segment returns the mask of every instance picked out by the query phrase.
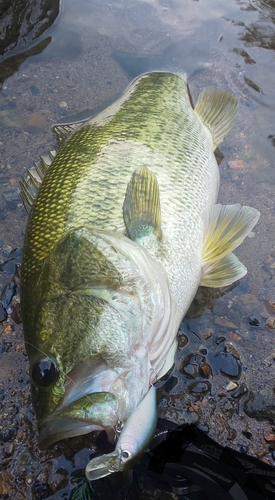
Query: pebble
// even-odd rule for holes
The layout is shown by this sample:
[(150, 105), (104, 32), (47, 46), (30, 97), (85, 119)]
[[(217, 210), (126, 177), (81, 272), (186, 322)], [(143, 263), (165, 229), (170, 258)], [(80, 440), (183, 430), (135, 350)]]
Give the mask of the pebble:
[(259, 326), (260, 323), (258, 319), (254, 317), (249, 317), (248, 320), (249, 325), (252, 326), (257, 326), (255, 327)]
[(31, 86), (30, 84), (30, 90), (33, 95), (38, 95), (40, 91), (38, 87), (32, 84)]
[(45, 126), (46, 125), (46, 121), (45, 117), (41, 115), (36, 113), (31, 113), (28, 119), (28, 126), (31, 127), (36, 127), (41, 128)]
[(274, 301), (269, 300), (265, 302), (265, 306), (267, 310), (271, 315), (275, 313), (275, 301)]
[(248, 446), (245, 445), (241, 445), (240, 448), (240, 452), (246, 454), (248, 451)]
[(69, 108), (68, 107), (68, 106), (67, 102), (63, 101), (62, 100), (59, 104), (59, 107), (65, 109)]
[(201, 337), (205, 340), (207, 340), (211, 338), (213, 334), (213, 331), (210, 329), (206, 329), (201, 331), (200, 332)]
[(235, 333), (234, 332), (230, 332), (229, 331), (228, 336), (233, 342), (239, 342), (241, 341), (241, 337)]
[(269, 448), (268, 445), (265, 445), (265, 446), (256, 451), (255, 453), (258, 458), (262, 458), (263, 457), (269, 452)]
[(248, 293), (249, 294), (244, 294), (240, 296), (240, 301), (241, 299), (242, 303), (246, 305), (251, 304), (257, 304), (258, 302), (258, 301), (255, 295)]
[(225, 318), (215, 318), (215, 323), (221, 326), (223, 326), (229, 328), (237, 329), (238, 328), (234, 323), (230, 321)]
[(3, 306), (1, 302), (0, 303), (0, 322), (4, 321), (7, 317), (7, 315), (6, 311)]
[(210, 365), (206, 363), (203, 364), (199, 366), (199, 370), (201, 374), (201, 376), (205, 378), (209, 378), (212, 377), (212, 371)]
[(234, 441), (236, 439), (237, 435), (237, 431), (235, 429), (229, 428), (227, 438), (230, 441)]
[(225, 347), (227, 352), (228, 352), (237, 359), (240, 360), (240, 355), (236, 348), (230, 343), (225, 343)]
[(275, 317), (273, 316), (269, 316), (266, 321), (265, 325), (270, 329), (275, 329)]
[(251, 439), (252, 435), (252, 433), (248, 431), (242, 431), (242, 433), (247, 439)]
[(267, 443), (275, 443), (275, 434), (269, 433), (271, 434), (266, 434), (265, 433), (264, 438)]
[(226, 340), (225, 337), (218, 337), (215, 342), (217, 344), (215, 345), (219, 345)]
[(239, 160), (232, 160), (234, 161), (229, 161), (228, 164), (230, 168), (236, 170), (240, 170), (244, 168), (244, 166), (243, 161)]
[(206, 394), (210, 392), (211, 390), (211, 384), (207, 381), (203, 382), (199, 381), (200, 382), (194, 382), (189, 385), (188, 388), (189, 392), (195, 394)]
[(231, 381), (227, 384), (226, 389), (227, 391), (231, 391), (237, 388), (238, 386), (238, 384), (232, 381)]
[(188, 341), (188, 340), (187, 336), (181, 333), (179, 333), (178, 336), (178, 350), (180, 351), (187, 345)]

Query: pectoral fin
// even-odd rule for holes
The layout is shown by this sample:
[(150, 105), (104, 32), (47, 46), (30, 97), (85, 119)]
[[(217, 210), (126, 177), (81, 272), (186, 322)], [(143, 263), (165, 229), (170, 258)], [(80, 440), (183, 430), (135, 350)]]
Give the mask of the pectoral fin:
[(232, 252), (235, 248), (239, 246), (255, 225), (259, 218), (259, 212), (255, 209), (250, 207), (237, 205), (217, 205), (212, 206), (208, 214), (204, 214), (205, 226), (205, 238), (203, 250), (203, 264), (201, 281), (201, 285), (212, 287), (220, 287), (229, 285), (246, 274), (246, 269)]
[(213, 140), (213, 150), (215, 150), (222, 142), (224, 138), (230, 131), (233, 125), (237, 113), (238, 101), (233, 95), (226, 91), (214, 89), (215, 88), (207, 88), (200, 94), (194, 110), (199, 118), (211, 133)]
[(135, 241), (140, 239), (153, 233), (159, 238), (161, 238), (161, 220), (160, 201), (158, 184), (156, 176), (146, 167), (144, 166), (136, 169), (133, 174), (131, 179), (127, 187), (123, 208), (123, 214), (128, 236)]

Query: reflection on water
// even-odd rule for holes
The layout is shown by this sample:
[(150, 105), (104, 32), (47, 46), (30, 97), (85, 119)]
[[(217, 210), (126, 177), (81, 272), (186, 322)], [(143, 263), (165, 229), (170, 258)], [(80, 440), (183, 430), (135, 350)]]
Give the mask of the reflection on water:
[(43, 40), (40, 39), (47, 29), (53, 24), (59, 13), (59, 6), (60, 0), (30, 0), (27, 2), (24, 0), (15, 0), (8, 2), (0, 0), (0, 24), (1, 28), (0, 39), (0, 86), (5, 79), (11, 76), (28, 57), (41, 53), (50, 42), (51, 38), (49, 37)]
[[(274, 330), (268, 328), (275, 316), (275, 257), (274, 242), (275, 210), (274, 187), (275, 182), (274, 153), (275, 138), (274, 101), (274, 1), (206, 0), (202, 1), (162, 0), (65, 0), (56, 23), (59, 2), (28, 2), (33, 27), (22, 25), (15, 42), (3, 55), (0, 73), (3, 83), (0, 100), (0, 289), (3, 302), (0, 323), (1, 346), (0, 355), (0, 396), (3, 400), (3, 418), (0, 423), (0, 441), (4, 443), (0, 451), (0, 492), (12, 499), (68, 498), (77, 483), (73, 473), (83, 479), (83, 470), (91, 454), (91, 436), (63, 443), (55, 449), (45, 453), (37, 450), (36, 425), (32, 411), (20, 321), (18, 265), (27, 218), (17, 193), (20, 176), (42, 155), (53, 149), (55, 143), (50, 130), (52, 123), (87, 117), (93, 109), (100, 109), (123, 92), (130, 79), (141, 72), (156, 69), (167, 69), (187, 72), (194, 102), (202, 89), (209, 85), (228, 89), (239, 98), (239, 114), (234, 128), (222, 146), (220, 202), (227, 204), (238, 203), (254, 206), (261, 212), (261, 218), (250, 238), (238, 251), (238, 256), (248, 269), (248, 275), (224, 296), (214, 297), (210, 290), (201, 290), (194, 303), (192, 318), (182, 322), (174, 374), (158, 390), (160, 416), (178, 422), (195, 422), (203, 426), (216, 441), (255, 455), (260, 450), (270, 463), (275, 463), (274, 444), (267, 445), (263, 436), (273, 432), (270, 423), (275, 414), (274, 379)], [(94, 486), (95, 496), (114, 499), (111, 481)], [(44, 7), (45, 25), (33, 5)], [(141, 498), (159, 498), (155, 493)], [(259, 422), (253, 417), (260, 415), (264, 420)]]
[(251, 2), (246, 2), (242, 0), (237, 0), (237, 2), (242, 8), (246, 8), (248, 10), (253, 10), (258, 11), (259, 15), (258, 20), (250, 24), (245, 25), (244, 32), (241, 37), (241, 39), (251, 45), (259, 46), (263, 48), (268, 49), (275, 50), (275, 0), (258, 0)]

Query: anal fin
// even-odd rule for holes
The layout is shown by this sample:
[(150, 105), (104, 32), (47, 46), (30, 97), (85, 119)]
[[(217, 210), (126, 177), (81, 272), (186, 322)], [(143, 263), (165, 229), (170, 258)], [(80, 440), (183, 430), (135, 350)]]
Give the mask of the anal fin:
[(259, 219), (259, 213), (255, 208), (238, 205), (223, 205), (217, 204), (212, 206), (205, 218), (205, 238), (203, 250), (203, 265), (202, 270), (201, 285), (212, 287), (220, 287), (229, 285), (246, 274), (246, 269), (232, 252), (236, 248), (239, 246), (252, 229)]
[(133, 174), (131, 179), (127, 187), (123, 208), (123, 214), (128, 236), (134, 241), (154, 233), (156, 237), (161, 238), (161, 217), (159, 191), (157, 179), (155, 175), (145, 166), (136, 169)]

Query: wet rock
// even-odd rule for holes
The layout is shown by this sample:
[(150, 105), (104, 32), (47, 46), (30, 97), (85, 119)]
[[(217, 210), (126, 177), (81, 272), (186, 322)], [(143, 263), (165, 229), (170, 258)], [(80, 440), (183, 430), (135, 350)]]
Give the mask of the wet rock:
[(270, 421), (274, 426), (275, 422), (275, 398), (271, 397), (267, 400), (262, 394), (258, 393), (251, 393), (249, 398), (245, 401), (243, 407), (244, 411), (249, 417), (254, 418), (261, 421), (266, 420)]
[(196, 382), (192, 382), (188, 387), (189, 392), (195, 394), (202, 394), (204, 395), (210, 392), (211, 390), (211, 386), (210, 382), (206, 381), (194, 381)]
[(68, 471), (62, 468), (60, 468), (56, 470), (56, 468), (53, 463), (53, 465), (50, 471), (49, 478), (49, 484), (52, 492), (55, 493), (65, 487), (68, 483)]
[(169, 393), (178, 383), (178, 378), (174, 376), (172, 376), (165, 382), (164, 386), (164, 390)]
[(225, 399), (221, 405), (220, 408), (223, 414), (229, 419), (232, 417), (235, 412), (235, 407), (230, 401), (230, 400)]
[(236, 391), (232, 395), (232, 396), (234, 399), (241, 398), (243, 395), (247, 394), (248, 390), (246, 384), (244, 383), (242, 383)]
[(192, 378), (193, 379), (197, 378), (201, 376), (200, 368), (200, 364), (201, 365), (205, 363), (205, 357), (199, 354), (190, 354), (190, 355), (186, 357), (183, 363), (180, 371), (188, 378)]
[(215, 355), (211, 364), (213, 372), (213, 375), (217, 375), (219, 373), (232, 377), (239, 377), (241, 372), (241, 366), (239, 361), (233, 356), (227, 352), (221, 351)]
[(12, 299), (16, 292), (16, 285), (14, 281), (12, 279), (10, 282), (6, 284), (1, 294), (1, 303), (4, 309), (7, 310), (9, 305), (10, 304)]
[(273, 316), (269, 316), (266, 321), (265, 325), (270, 329), (275, 329), (275, 317)]

